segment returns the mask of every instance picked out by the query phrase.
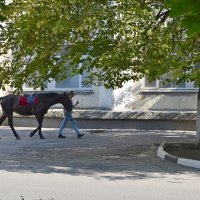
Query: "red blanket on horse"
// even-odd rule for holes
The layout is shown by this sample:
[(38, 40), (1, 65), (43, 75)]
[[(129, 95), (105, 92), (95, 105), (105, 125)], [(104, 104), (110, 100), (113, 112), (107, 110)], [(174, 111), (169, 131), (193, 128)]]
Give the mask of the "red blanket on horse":
[(36, 96), (38, 95), (34, 96), (29, 95), (31, 96), (25, 96), (21, 95), (20, 97), (19, 95), (19, 105), (34, 105), (38, 104), (38, 96)]

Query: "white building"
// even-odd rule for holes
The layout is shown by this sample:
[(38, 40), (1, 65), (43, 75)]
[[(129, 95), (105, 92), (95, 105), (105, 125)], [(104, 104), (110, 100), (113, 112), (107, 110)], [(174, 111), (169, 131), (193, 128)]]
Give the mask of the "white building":
[[(192, 83), (184, 83), (178, 86), (173, 83), (163, 86), (157, 81), (150, 84), (143, 79), (137, 82), (128, 81), (121, 89), (109, 90), (105, 89), (104, 87), (88, 86), (82, 84), (82, 80), (84, 79), (84, 75), (78, 75), (70, 79), (65, 80), (59, 83), (54, 81), (48, 84), (45, 92), (53, 92), (51, 91), (60, 92), (74, 90), (75, 94), (74, 101), (79, 100), (79, 104), (74, 111), (74, 116), (79, 122), (81, 128), (131, 128), (154, 129), (176, 129), (193, 130), (195, 129), (197, 94), (198, 90), (194, 87)], [(46, 123), (46, 126), (51, 127), (58, 126), (58, 121), (55, 121), (55, 117), (60, 120), (63, 118), (63, 112), (61, 105), (57, 105), (50, 109), (46, 117), (52, 123)], [(25, 92), (30, 93), (35, 92), (30, 88), (24, 87)], [(11, 92), (8, 87), (6, 92), (1, 92), (1, 96)]]
[[(55, 82), (47, 83), (47, 88), (44, 92), (60, 92), (74, 90), (76, 94), (73, 101), (79, 100), (80, 104), (76, 108), (73, 115), (80, 121), (81, 127), (86, 128), (92, 127), (97, 128), (111, 127), (112, 128), (150, 128), (155, 129), (166, 128), (191, 130), (195, 129), (197, 94), (198, 90), (194, 87), (192, 83), (182, 83), (181, 85), (177, 85), (174, 83), (169, 83), (168, 85), (162, 86), (159, 81), (149, 84), (143, 79), (137, 82), (128, 81), (121, 89), (108, 90), (103, 87), (98, 87), (90, 85), (86, 85), (82, 84), (86, 74), (78, 75), (70, 79), (65, 80), (59, 83)], [(54, 119), (56, 115), (61, 120), (63, 113), (60, 105), (55, 105), (49, 112), (47, 117)], [(0, 97), (13, 91), (8, 86), (5, 91), (0, 91)], [(34, 92), (29, 86), (24, 86), (24, 91), (28, 93)], [(50, 124), (46, 126), (58, 126), (57, 122)], [(12, 2), (12, 0), (7, 0), (7, 3)]]

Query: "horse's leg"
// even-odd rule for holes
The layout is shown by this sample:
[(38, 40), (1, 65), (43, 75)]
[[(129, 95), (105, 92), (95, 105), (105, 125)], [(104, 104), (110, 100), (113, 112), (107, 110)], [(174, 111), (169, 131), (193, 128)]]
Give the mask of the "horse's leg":
[(42, 132), (41, 130), (44, 116), (44, 114), (37, 114), (36, 116), (35, 114), (38, 124), (38, 128), (36, 128), (40, 131), (38, 133), (40, 137), (40, 139), (44, 139), (44, 135), (43, 137)]
[[(30, 132), (30, 137), (33, 137), (35, 134), (39, 130), (39, 125), (38, 126), (37, 128)], [(37, 114), (35, 114), (35, 116), (38, 122)], [(34, 113), (34, 112), (33, 112)], [(38, 123), (39, 124), (39, 123)]]
[(20, 137), (15, 130), (13, 124), (13, 115), (9, 115), (8, 118), (8, 124), (13, 132), (13, 133), (17, 140), (20, 140)]
[[(39, 129), (40, 128), (39, 122), (40, 122), (40, 117), (36, 115), (35, 116), (38, 122), (38, 127), (31, 132), (30, 134), (30, 137), (33, 137), (34, 134), (36, 133)], [(42, 136), (43, 138), (42, 139), (44, 139), (44, 137)], [(39, 135), (42, 135), (39, 133)], [(41, 131), (40, 131), (41, 132)]]
[(37, 128), (33, 130), (30, 134), (30, 137), (34, 137), (32, 136), (37, 132), (39, 128), (37, 126)]
[(31, 137), (38, 131), (38, 126), (37, 128), (33, 130), (30, 134), (30, 138)]
[(0, 125), (2, 125), (2, 124), (7, 117), (7, 116), (4, 112), (0, 119)]

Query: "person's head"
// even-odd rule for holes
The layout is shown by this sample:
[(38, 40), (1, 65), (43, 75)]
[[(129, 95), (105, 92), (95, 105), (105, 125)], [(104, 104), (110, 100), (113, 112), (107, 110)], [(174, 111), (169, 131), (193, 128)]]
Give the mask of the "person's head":
[(71, 90), (68, 94), (69, 98), (72, 99), (70, 98), (74, 97), (74, 92), (72, 91)]

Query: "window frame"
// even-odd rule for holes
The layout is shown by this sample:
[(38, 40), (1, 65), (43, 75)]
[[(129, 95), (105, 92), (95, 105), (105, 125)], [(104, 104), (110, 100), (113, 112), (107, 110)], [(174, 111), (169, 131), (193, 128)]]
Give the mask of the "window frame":
[[(36, 91), (63, 91), (70, 90), (76, 91), (91, 92), (93, 91), (93, 85), (90, 86), (92, 87), (82, 87), (83, 77), (83, 75), (79, 74), (78, 77), (78, 82), (79, 80), (78, 86), (80, 87), (76, 88), (69, 88), (65, 87), (61, 88), (56, 88), (56, 82), (55, 80), (51, 80), (50, 83), (47, 81), (47, 88), (46, 88), (43, 90), (42, 90), (39, 88), (36, 89)], [(26, 91), (35, 91), (33, 88), (28, 87), (27, 88), (25, 84), (23, 86), (23, 90)], [(79, 63), (79, 69), (82, 65), (82, 62)], [(62, 57), (59, 55), (55, 56), (58, 57)], [(85, 57), (84, 55), (83, 58)]]
[(159, 92), (163, 93), (168, 92), (197, 92), (198, 90), (199, 89), (194, 87), (194, 83), (192, 82), (185, 82), (185, 86), (184, 88), (180, 88), (172, 87), (168, 88), (160, 87), (160, 80), (156, 80), (155, 87), (151, 86), (153, 87), (147, 87), (146, 84), (146, 79), (145, 76), (142, 80), (141, 89), (142, 92)]

